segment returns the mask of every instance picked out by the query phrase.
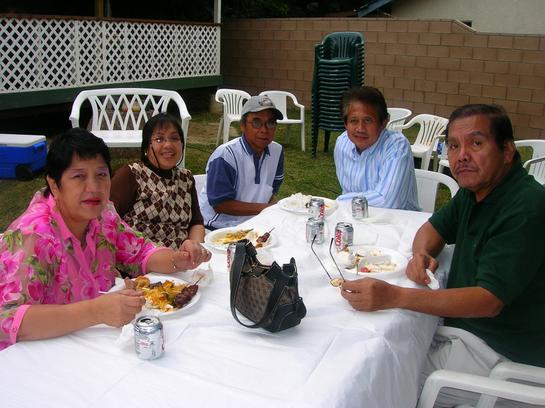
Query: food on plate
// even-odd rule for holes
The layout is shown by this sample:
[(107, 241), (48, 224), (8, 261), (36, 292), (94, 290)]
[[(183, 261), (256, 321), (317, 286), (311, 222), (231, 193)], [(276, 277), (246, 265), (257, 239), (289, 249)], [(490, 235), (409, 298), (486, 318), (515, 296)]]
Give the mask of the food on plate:
[[(310, 200), (314, 197), (311, 195), (307, 195), (300, 193), (295, 193), (290, 196), (285, 200), (284, 204), (285, 208), (296, 210), (303, 210), (308, 208)], [(328, 209), (332, 206), (326, 201), (325, 204), (325, 208)]]
[(138, 276), (138, 277), (134, 279), (135, 287), (135, 289), (141, 289), (145, 287), (149, 287), (150, 283), (150, 280), (145, 276)]
[(363, 256), (362, 255), (357, 264), (358, 265), (356, 273), (365, 273), (388, 272), (392, 272), (396, 270), (397, 264), (392, 261), (390, 255), (382, 255), (382, 252), (379, 250), (374, 250)]
[(221, 233), (211, 239), (211, 243), (218, 246), (227, 247), (230, 243), (235, 243), (243, 239), (247, 239), (257, 248), (265, 247), (266, 245), (270, 243), (272, 229), (262, 234), (254, 229), (249, 229), (231, 230), (227, 232)]
[(259, 248), (264, 246), (264, 244), (266, 244), (270, 237), (271, 231), (275, 229), (273, 227), (271, 230), (258, 237), (256, 240), (256, 248)]
[(167, 280), (163, 282), (150, 283), (149, 279), (143, 276), (135, 278), (136, 287), (143, 292), (146, 300), (145, 307), (149, 309), (157, 309), (163, 312), (169, 312), (180, 308), (189, 303), (198, 291), (198, 285), (191, 285), (183, 283), (175, 283), (171, 280)]
[(354, 268), (357, 263), (356, 260), (356, 255), (355, 255), (351, 252), (350, 252), (348, 248), (343, 249), (345, 250), (340, 251), (335, 254), (335, 258), (338, 264), (344, 267), (349, 269)]
[(226, 234), (216, 238), (212, 241), (214, 244), (223, 245), (227, 245), (249, 237), (248, 236), (249, 233), (252, 232), (252, 229), (248, 229), (244, 230), (243, 229), (239, 230), (234, 230), (226, 233)]
[(192, 298), (194, 297), (198, 290), (198, 285), (194, 284), (195, 285), (190, 285), (183, 288), (182, 291), (175, 296), (173, 304), (176, 308), (181, 308), (191, 301)]
[(380, 249), (373, 249), (363, 253), (354, 252), (354, 253), (347, 249), (339, 251), (335, 256), (338, 263), (342, 265), (347, 269), (355, 269), (356, 274), (361, 273), (394, 272), (398, 267), (397, 263), (393, 262), (390, 255), (384, 255)]

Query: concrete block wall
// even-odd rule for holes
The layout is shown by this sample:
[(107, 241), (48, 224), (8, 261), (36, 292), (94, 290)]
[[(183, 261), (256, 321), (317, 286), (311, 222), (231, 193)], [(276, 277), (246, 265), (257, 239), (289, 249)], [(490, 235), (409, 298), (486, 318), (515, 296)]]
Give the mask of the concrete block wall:
[(384, 94), (389, 106), (410, 108), (414, 114), (431, 113), (446, 117), (458, 106), (468, 103), (496, 103), (504, 106), (512, 119), (517, 139), (538, 138), (545, 139), (545, 35), (513, 35), (476, 32), (463, 24), (449, 20), (423, 20), (334, 18), (336, 19), (244, 19), (222, 23), (222, 73), (224, 77), (224, 87), (243, 89), (253, 94), (269, 89), (287, 90), (293, 92), (310, 111), (312, 81), (314, 62), (314, 47), (328, 33), (339, 31), (359, 31), (365, 37), (365, 84), (378, 87)]

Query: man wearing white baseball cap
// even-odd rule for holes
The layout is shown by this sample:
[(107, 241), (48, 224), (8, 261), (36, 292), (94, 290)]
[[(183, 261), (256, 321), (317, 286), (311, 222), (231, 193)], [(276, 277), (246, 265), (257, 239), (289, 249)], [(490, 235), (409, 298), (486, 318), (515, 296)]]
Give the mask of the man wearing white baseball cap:
[(283, 115), (275, 106), (271, 99), (264, 95), (251, 97), (243, 106), (240, 124), (242, 135), (218, 147), (209, 158), (206, 169), (206, 184), (199, 193), (199, 200), (206, 228), (213, 229), (235, 226), (250, 218), (276, 202), (275, 195), (278, 191), (284, 178), (283, 164), (284, 160), (283, 147), (274, 140), (278, 119), (282, 119)]

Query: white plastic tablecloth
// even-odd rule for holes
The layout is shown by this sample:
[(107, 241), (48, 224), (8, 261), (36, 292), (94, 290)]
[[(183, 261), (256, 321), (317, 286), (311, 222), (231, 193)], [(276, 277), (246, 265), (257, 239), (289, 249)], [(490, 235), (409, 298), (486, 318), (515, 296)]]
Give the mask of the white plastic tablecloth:
[[(229, 310), (229, 280), (224, 252), (215, 251), (211, 263), (215, 279), (202, 289), (199, 302), (184, 312), (163, 319), (166, 342), (164, 356), (151, 362), (137, 359), (132, 342), (121, 347), (116, 342), (122, 330), (103, 326), (96, 326), (56, 339), (19, 343), (0, 352), (0, 407), (115, 407), (127, 405), (134, 407), (174, 407), (187, 406), (210, 407), (414, 407), (417, 400), (419, 373), (438, 321), (435, 317), (398, 309), (369, 313), (354, 311), (341, 296), (338, 288), (332, 287), (305, 240), (306, 216), (293, 214), (274, 206), (244, 224), (265, 232), (274, 226), (275, 245), (268, 252), (280, 263), (295, 257), (298, 267), (300, 293), (309, 311), (298, 327), (272, 334), (261, 329), (246, 329), (234, 321)], [(376, 222), (368, 223), (354, 222), (354, 242), (389, 247), (409, 256), (413, 235), (430, 214), (395, 210), (372, 209), (371, 214)], [(337, 275), (327, 255), (329, 241), (337, 221), (352, 221), (348, 208), (342, 205), (326, 219), (326, 243), (318, 246), (318, 252), (329, 271)], [(448, 267), (451, 255), (443, 253), (439, 258), (443, 270)], [(416, 286), (403, 277), (391, 281), (404, 286)]]

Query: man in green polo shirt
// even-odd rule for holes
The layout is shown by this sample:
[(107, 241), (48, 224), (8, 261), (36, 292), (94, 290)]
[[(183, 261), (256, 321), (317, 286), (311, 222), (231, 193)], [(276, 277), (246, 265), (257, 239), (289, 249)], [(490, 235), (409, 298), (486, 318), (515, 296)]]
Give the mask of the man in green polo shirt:
[(447, 338), (435, 338), (428, 356), (427, 370), (445, 368), (486, 375), (497, 362), (505, 358), (545, 368), (545, 189), (526, 173), (514, 144), (512, 125), (505, 111), (497, 105), (464, 105), (451, 114), (447, 130), (448, 155), (450, 168), (461, 189), (449, 203), (430, 218), (418, 231), (413, 242), (413, 257), (407, 266), (407, 277), (423, 286), (431, 282), (425, 270), (436, 271), (438, 264), (435, 258), (446, 244), (456, 244), (446, 289), (436, 290), (402, 288), (369, 278), (343, 283), (342, 294), (355, 309), (368, 311), (390, 308), (403, 308), (445, 317), (445, 325), (468, 331), (491, 347), (484, 356), (454, 335)]

